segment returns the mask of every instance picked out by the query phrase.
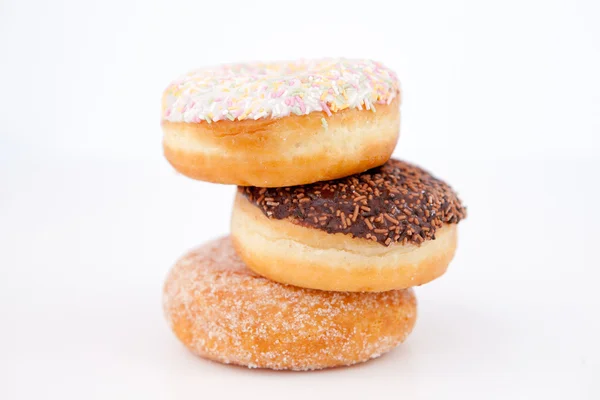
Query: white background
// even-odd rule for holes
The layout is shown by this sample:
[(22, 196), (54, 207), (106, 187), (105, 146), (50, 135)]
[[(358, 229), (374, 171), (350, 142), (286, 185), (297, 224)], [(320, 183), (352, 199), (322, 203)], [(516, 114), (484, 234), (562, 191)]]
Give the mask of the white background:
[[(409, 1), (402, 2), (250, 1), (61, 1), (47, 2), (2, 0), (0, 12), (0, 398), (80, 398), (145, 399), (247, 397), (328, 398), (491, 398), (600, 399), (599, 249), (600, 95), (600, 4), (596, 1)], [(469, 207), (469, 218), (461, 224), (459, 252), (445, 277), (416, 290), (420, 304), (418, 325), (406, 343), (380, 359), (356, 367), (311, 373), (277, 373), (217, 365), (189, 355), (171, 334), (161, 314), (161, 285), (170, 265), (187, 249), (227, 232), (233, 187), (195, 182), (175, 174), (161, 156), (160, 94), (172, 78), (194, 67), (231, 61), (287, 59), (322, 56), (377, 58), (398, 72), (403, 90), (401, 139), (394, 155), (418, 163), (450, 182)]]

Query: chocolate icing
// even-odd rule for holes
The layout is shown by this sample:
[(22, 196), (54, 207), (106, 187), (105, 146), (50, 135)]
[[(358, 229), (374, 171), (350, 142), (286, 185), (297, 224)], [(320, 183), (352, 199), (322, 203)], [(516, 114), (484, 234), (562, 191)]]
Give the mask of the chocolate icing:
[(249, 201), (260, 208), (267, 217), (277, 219), (286, 219), (293, 223), (306, 227), (318, 229), (331, 233), (343, 233), (354, 237), (372, 240), (387, 246), (396, 243), (404, 244), (411, 243), (419, 245), (426, 240), (434, 240), (436, 230), (447, 224), (457, 223), (466, 217), (466, 210), (450, 186), (418, 167), (402, 161), (391, 159), (382, 166), (349, 177), (306, 185), (279, 188), (240, 187), (238, 189)]

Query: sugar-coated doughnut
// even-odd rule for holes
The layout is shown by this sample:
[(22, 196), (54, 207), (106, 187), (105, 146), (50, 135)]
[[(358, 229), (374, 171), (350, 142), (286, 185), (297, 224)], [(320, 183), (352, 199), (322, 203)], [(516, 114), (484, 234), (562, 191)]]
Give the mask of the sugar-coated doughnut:
[(196, 70), (171, 83), (164, 92), (162, 103), (163, 148), (165, 156), (177, 171), (189, 177), (217, 183), (271, 187), (297, 185), (338, 178), (363, 171), (382, 164), (389, 159), (398, 139), (400, 94), (399, 83), (395, 73), (381, 64), (370, 60), (322, 59), (287, 62), (232, 64)]
[(363, 173), (336, 180), (283, 188), (239, 187), (232, 216), (231, 230), (234, 244), (244, 262), (254, 271), (276, 281), (308, 288), (338, 291), (381, 291), (411, 287), (431, 281), (444, 273), (455, 252), (457, 237), (456, 224), (466, 216), (466, 210), (454, 192), (447, 184), (420, 168), (399, 160), (391, 160), (382, 166)]
[(230, 238), (226, 237), (211, 242), (190, 252), (178, 261), (167, 277), (164, 289), (163, 305), (167, 319), (176, 336), (193, 353), (212, 360), (256, 368), (306, 370), (348, 365), (369, 360), (389, 351), (405, 339), (412, 329), (416, 318), (416, 300), (411, 289), (381, 293), (351, 293), (329, 292), (299, 288), (270, 281), (250, 271), (239, 258), (233, 249)]

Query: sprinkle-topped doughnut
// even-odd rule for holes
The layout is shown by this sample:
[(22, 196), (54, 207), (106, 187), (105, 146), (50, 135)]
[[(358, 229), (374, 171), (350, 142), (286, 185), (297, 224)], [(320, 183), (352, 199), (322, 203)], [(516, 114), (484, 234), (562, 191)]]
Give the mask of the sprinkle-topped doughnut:
[(224, 120), (257, 120), (263, 118), (279, 118), (291, 115), (304, 115), (314, 112), (323, 112), (325, 117), (348, 108), (352, 109), (376, 111), (376, 104), (390, 104), (399, 94), (399, 83), (395, 73), (378, 62), (367, 60), (341, 59), (320, 59), (316, 60), (286, 61), (267, 63), (238, 63), (200, 69), (190, 72), (169, 85), (163, 96), (163, 120), (174, 122), (199, 123), (205, 121), (209, 123)]
[(445, 224), (454, 224), (466, 217), (466, 210), (450, 186), (418, 167), (402, 161), (392, 159), (382, 166), (362, 173), (340, 179), (293, 187), (275, 188), (240, 187), (239, 191), (252, 203), (258, 206), (267, 217), (277, 219), (286, 219), (298, 225), (319, 229), (331, 233), (344, 233), (354, 237), (372, 240), (387, 246), (394, 243), (419, 245), (427, 240), (435, 239), (435, 232)]

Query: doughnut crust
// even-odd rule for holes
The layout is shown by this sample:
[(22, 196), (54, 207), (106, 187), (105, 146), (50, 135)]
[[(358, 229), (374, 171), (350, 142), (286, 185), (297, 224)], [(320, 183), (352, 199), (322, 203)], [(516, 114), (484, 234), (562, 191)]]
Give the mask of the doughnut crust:
[(455, 253), (457, 241), (456, 224), (448, 224), (439, 229), (434, 240), (425, 242), (419, 246), (414, 244), (383, 246), (371, 240), (355, 238), (340, 233), (332, 234), (313, 228), (302, 227), (287, 220), (268, 219), (259, 209), (238, 193), (236, 197), (231, 224), (232, 238), (237, 251), (248, 267), (257, 273), (277, 282), (308, 288), (332, 291), (367, 292), (378, 292), (422, 285), (444, 274)]
[(377, 357), (393, 348), (405, 339), (412, 329), (416, 319), (416, 300), (411, 289), (378, 293), (347, 293), (318, 291), (279, 284), (266, 279), (250, 271), (234, 252), (230, 239), (226, 237), (211, 242), (189, 253), (179, 260), (170, 272), (165, 283), (163, 301), (165, 315), (174, 333), (189, 350), (202, 357), (228, 364), (234, 364), (256, 368), (307, 370), (349, 365)]
[(163, 148), (165, 157), (177, 171), (191, 178), (217, 183), (269, 187), (297, 185), (338, 178), (360, 172), (383, 164), (389, 159), (398, 140), (400, 119), (399, 102), (398, 97), (389, 104), (378, 105), (376, 112), (366, 110), (346, 109), (327, 117), (320, 111), (301, 116), (293, 115), (276, 119), (206, 122), (193, 123), (162, 121), (164, 135)]

